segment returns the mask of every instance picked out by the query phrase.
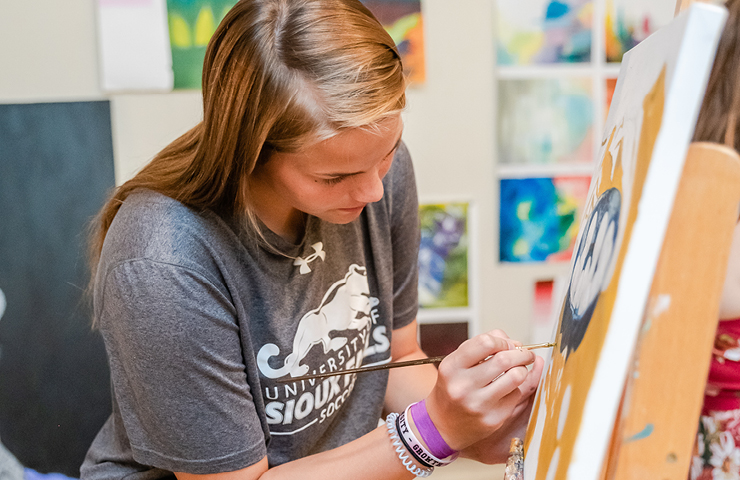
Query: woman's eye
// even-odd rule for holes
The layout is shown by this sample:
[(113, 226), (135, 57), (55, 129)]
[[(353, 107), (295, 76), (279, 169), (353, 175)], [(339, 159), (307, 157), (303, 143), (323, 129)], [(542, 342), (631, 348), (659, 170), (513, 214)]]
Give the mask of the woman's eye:
[(346, 177), (333, 177), (331, 178), (327, 178), (323, 179), (323, 183), (327, 184), (328, 185), (334, 185), (340, 183)]

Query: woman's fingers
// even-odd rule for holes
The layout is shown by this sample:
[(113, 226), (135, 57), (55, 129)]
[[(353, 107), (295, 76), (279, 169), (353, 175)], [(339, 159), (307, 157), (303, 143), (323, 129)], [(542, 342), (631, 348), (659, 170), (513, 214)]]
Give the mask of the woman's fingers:
[(490, 358), (470, 368), (468, 371), (477, 387), (484, 387), (493, 382), (506, 372), (518, 366), (525, 366), (533, 363), (536, 356), (530, 350), (510, 349), (512, 350), (501, 351), (497, 353)]
[(469, 368), (477, 365), (496, 353), (514, 348), (517, 346), (515, 342), (501, 336), (493, 335), (493, 331), (489, 333), (478, 335), (466, 341), (456, 350), (450, 354), (446, 360), (457, 368)]

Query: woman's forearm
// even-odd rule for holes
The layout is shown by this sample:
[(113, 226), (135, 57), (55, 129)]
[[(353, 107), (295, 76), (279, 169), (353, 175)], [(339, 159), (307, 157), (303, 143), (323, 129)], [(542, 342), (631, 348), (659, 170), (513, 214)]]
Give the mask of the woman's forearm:
[(386, 426), (382, 425), (371, 432), (356, 440), (334, 449), (299, 459), (268, 470), (261, 476), (259, 480), (291, 480), (299, 478), (303, 480), (323, 480), (328, 479), (345, 480), (375, 480), (379, 479), (398, 480), (407, 480), (415, 477), (403, 465), (392, 443)]

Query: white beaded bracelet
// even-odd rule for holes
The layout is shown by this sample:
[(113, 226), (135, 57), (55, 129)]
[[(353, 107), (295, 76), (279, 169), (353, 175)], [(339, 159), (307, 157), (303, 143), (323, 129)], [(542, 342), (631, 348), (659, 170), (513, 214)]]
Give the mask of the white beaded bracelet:
[(399, 458), (408, 471), (418, 477), (428, 477), (433, 472), (433, 467), (427, 469), (423, 469), (415, 465), (399, 436), (396, 427), (396, 419), (399, 415), (396, 413), (390, 413), (386, 419), (386, 426), (391, 440), (396, 452), (398, 453)]

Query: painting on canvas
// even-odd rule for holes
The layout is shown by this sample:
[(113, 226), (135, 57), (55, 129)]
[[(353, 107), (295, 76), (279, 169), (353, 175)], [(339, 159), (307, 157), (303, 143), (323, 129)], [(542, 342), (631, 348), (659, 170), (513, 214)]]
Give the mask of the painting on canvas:
[(419, 302), (421, 309), (465, 307), (469, 306), (468, 297), (468, 204), (460, 201), (440, 204), (421, 204), (419, 211), (421, 230), (421, 237), (419, 253)]
[(167, 0), (167, 12), (172, 59), (172, 69), (174, 73), (174, 89), (200, 89), (203, 64), (207, 45), (220, 22), (229, 10), (236, 4), (236, 0)]
[(499, 82), (499, 115), (498, 130), (499, 162), (503, 164), (528, 164), (591, 163), (594, 154), (593, 135), (594, 109), (591, 82), (590, 78), (582, 77), (554, 79), (503, 80)]
[(558, 176), (552, 177), (514, 179), (502, 179), (500, 183), (500, 226), (499, 259), (503, 262), (544, 262), (548, 263), (565, 262), (570, 260), (579, 224), (580, 214), (583, 209), (591, 180), (591, 176)]
[(621, 62), (623, 54), (654, 32), (671, 21), (673, 17), (676, 4), (676, 0), (607, 0), (606, 5), (605, 30), (605, 44), (606, 62)]
[(591, 58), (592, 40), (591, 24), (593, 13), (593, 0), (535, 0), (524, 2), (517, 0), (496, 0), (497, 63), (501, 65), (514, 65), (589, 62)]
[(418, 85), (425, 82), (425, 63), (423, 21), (421, 9), (421, 0), (362, 0), (362, 2), (376, 17), (393, 39), (401, 55), (405, 73), (411, 85)]
[(696, 5), (625, 55), (602, 139), (598, 166), (593, 177), (571, 265), (571, 273), (563, 299), (559, 303), (559, 323), (555, 333), (555, 347), (540, 384), (526, 437), (524, 474), (526, 479), (561, 479), (596, 480), (601, 473), (631, 356), (680, 177), (725, 15), (723, 7)]

